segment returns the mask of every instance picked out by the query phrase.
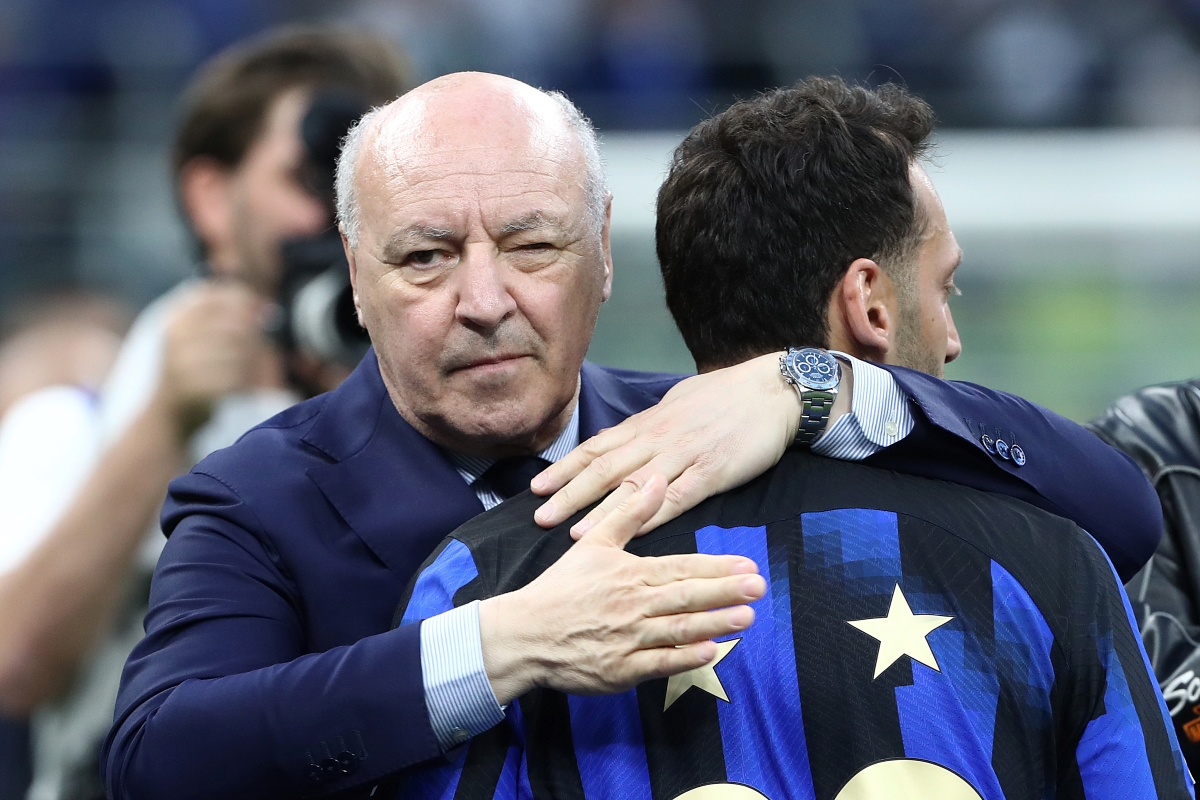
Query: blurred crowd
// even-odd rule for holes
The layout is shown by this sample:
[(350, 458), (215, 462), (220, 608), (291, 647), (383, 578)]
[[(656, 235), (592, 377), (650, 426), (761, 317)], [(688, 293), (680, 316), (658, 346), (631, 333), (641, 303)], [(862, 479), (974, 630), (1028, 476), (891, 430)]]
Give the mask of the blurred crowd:
[(1193, 0), (854, 0), (567, 0), (549, 4), (518, 0), (354, 0), (340, 3), (208, 0), (13, 0), (0, 8), (0, 294), (58, 287), (69, 281), (107, 288), (135, 305), (147, 302), (189, 270), (185, 237), (176, 224), (161, 165), (179, 89), (197, 64), (231, 42), (282, 21), (333, 21), (368, 26), (392, 39), (409, 53), (418, 81), (454, 70), (484, 69), (567, 92), (602, 129), (684, 129), (738, 97), (819, 71), (876, 83), (899, 79), (933, 104), (944, 127), (1016, 127), (1197, 124), (1200, 120), (1200, 2)]
[(815, 72), (835, 72), (852, 79), (901, 80), (932, 101), (944, 123), (951, 126), (1143, 125), (1190, 124), (1200, 120), (1200, 57), (1196, 52), (1200, 7), (1194, 0), (1156, 0), (1140, 3), (1094, 0), (854, 0), (836, 3), (807, 0), (567, 0), (548, 7), (525, 0), (454, 0), (447, 2), (368, 0), (346, 15), (391, 33), (408, 48), (423, 75), (480, 67), (518, 76), (530, 83), (566, 89), (603, 128), (683, 128), (693, 123), (703, 111), (768, 85), (786, 85)]

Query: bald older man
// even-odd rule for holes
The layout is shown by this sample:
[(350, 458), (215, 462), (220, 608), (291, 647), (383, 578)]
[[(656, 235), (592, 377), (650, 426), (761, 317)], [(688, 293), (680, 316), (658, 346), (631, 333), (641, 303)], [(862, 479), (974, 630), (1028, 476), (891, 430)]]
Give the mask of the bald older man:
[[(749, 558), (696, 555), (638, 559), (620, 549), (635, 532), (621, 513), (602, 518), (536, 584), (391, 631), (392, 614), (411, 576), (449, 531), (529, 485), (531, 476), (604, 428), (602, 469), (577, 458), (542, 479), (545, 493), (581, 471), (540, 513), (547, 525), (569, 514), (629, 473), (665, 472), (674, 480), (670, 514), (759, 473), (775, 462), (796, 436), (802, 406), (771, 355), (686, 381), (652, 411), (623, 426), (621, 421), (653, 406), (679, 379), (603, 368), (583, 362), (600, 305), (610, 291), (609, 206), (593, 132), (567, 100), (497, 76), (465, 74), (436, 79), (363, 119), (346, 142), (339, 172), (339, 211), (360, 318), (375, 348), (339, 389), (282, 413), (173, 483), (163, 516), (169, 540), (155, 575), (146, 637), (129, 659), (103, 761), (112, 798), (267, 798), (342, 793), (387, 795), (387, 780), (412, 764), (436, 757), (502, 719), (501, 707), (537, 685), (577, 694), (619, 692), (647, 679), (699, 668), (717, 655), (712, 640), (746, 628), (766, 587)], [(1129, 510), (1150, 513), (1145, 528), (1157, 531), (1155, 498), (1136, 468), (1113, 451), (1050, 431), (1051, 445), (1076, 456), (1082, 474), (1130, 507), (1109, 503), (1113, 525), (1127, 535)], [(879, 450), (865, 416), (896, 412), (886, 401), (851, 405), (847, 379), (825, 437), (813, 447), (859, 459)], [(979, 448), (959, 457), (962, 474), (1000, 483), (1012, 472)], [(988, 412), (1031, 430), (1037, 414), (1006, 398)], [(956, 390), (928, 388), (917, 400), (956, 418)], [(467, 590), (481, 567), (464, 559), (450, 580)], [(872, 368), (883, 398), (904, 400), (888, 372)], [(940, 431), (940, 423), (906, 413), (914, 433)], [(1055, 496), (1069, 510), (1084, 504), (1078, 496)], [(971, 410), (987, 403), (973, 392)]]

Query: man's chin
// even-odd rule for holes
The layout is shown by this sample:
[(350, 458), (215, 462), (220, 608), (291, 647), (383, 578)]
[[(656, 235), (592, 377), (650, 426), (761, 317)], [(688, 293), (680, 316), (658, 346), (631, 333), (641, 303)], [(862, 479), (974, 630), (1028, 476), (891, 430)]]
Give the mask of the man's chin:
[(483, 455), (500, 456), (523, 453), (537, 452), (547, 447), (559, 433), (555, 425), (556, 417), (549, 408), (544, 415), (530, 414), (531, 408), (508, 405), (479, 409), (478, 413), (467, 418), (447, 420), (460, 442), (459, 446), (462, 450)]
[(505, 393), (485, 392), (463, 395), (455, 406), (458, 412), (447, 416), (446, 421), (462, 438), (464, 446), (482, 445), (489, 450), (496, 448), (518, 452), (535, 452), (548, 446), (560, 432), (565, 420), (561, 419), (563, 408), (556, 403), (550, 402), (558, 394), (555, 387), (548, 386), (538, 380), (507, 387), (511, 390)]

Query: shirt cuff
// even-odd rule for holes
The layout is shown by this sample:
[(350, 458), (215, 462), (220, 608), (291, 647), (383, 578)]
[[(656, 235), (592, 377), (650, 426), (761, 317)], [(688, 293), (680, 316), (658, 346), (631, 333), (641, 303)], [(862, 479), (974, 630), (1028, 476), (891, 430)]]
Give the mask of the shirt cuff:
[(490, 685), (484, 665), (479, 624), (479, 600), (425, 620), (421, 625), (421, 661), (426, 702), (432, 729), (444, 752), (464, 743), (470, 738), (489, 729), (504, 719), (504, 714)]
[(854, 372), (854, 384), (851, 410), (842, 416), (813, 442), (812, 451), (816, 454), (847, 461), (862, 460), (901, 440), (913, 430), (915, 423), (905, 394), (887, 370), (844, 353), (831, 351), (836, 356), (850, 363)]

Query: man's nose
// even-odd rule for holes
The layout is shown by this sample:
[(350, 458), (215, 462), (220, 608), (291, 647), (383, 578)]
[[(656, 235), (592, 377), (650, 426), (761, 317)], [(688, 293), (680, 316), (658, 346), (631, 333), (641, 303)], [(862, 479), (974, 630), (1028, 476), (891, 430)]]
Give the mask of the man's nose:
[(949, 363), (959, 357), (962, 351), (962, 345), (950, 309), (946, 306), (945, 311), (947, 327), (947, 345), (945, 359), (945, 363)]
[(459, 282), (458, 302), (456, 308), (456, 317), (460, 323), (477, 329), (488, 330), (493, 329), (517, 310), (516, 302), (508, 290), (506, 282), (506, 270), (497, 257), (494, 245), (490, 243), (480, 243), (467, 246), (455, 275)]

